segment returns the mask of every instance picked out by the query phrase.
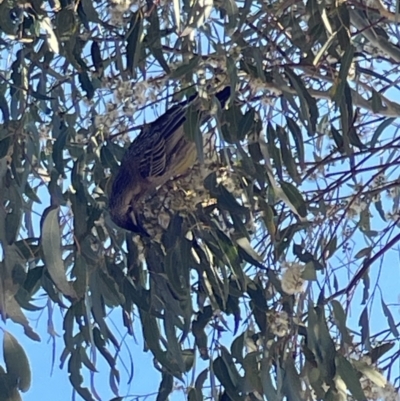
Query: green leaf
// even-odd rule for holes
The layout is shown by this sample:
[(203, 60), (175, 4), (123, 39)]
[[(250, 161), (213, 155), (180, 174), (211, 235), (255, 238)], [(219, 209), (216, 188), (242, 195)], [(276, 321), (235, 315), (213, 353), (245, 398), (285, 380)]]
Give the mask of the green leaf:
[(383, 209), (383, 205), (381, 200), (375, 202), (373, 202), (376, 210), (377, 210), (382, 220), (385, 222), (387, 221), (385, 214), (385, 211)]
[(278, 174), (279, 179), (283, 180), (282, 160), (281, 153), (275, 144), (275, 142), (277, 138), (277, 133), (276, 131), (270, 122), (268, 122), (267, 129), (267, 142), (268, 150), (273, 161), (273, 165), (277, 171), (277, 176)]
[(195, 353), (194, 349), (185, 349), (182, 351), (182, 355), (184, 363), (184, 372), (188, 372), (193, 368), (195, 361)]
[(156, 319), (148, 313), (139, 309), (142, 326), (143, 332), (143, 336), (146, 343), (146, 346), (156, 354), (160, 352), (161, 349), (159, 344), (160, 334)]
[(259, 367), (258, 352), (249, 352), (243, 360), (242, 365), (245, 372), (245, 385), (248, 391), (257, 391), (260, 395), (262, 392), (262, 385), (259, 372)]
[(338, 35), (338, 41), (342, 49), (345, 50), (350, 46), (351, 42), (351, 36), (350, 19), (349, 8), (344, 4), (340, 4), (335, 7), (335, 20), (337, 21)]
[(92, 62), (96, 72), (101, 73), (103, 68), (103, 62), (101, 54), (100, 47), (97, 41), (95, 39), (92, 43), (91, 48), (91, 52)]
[(357, 252), (355, 256), (354, 257), (355, 259), (359, 259), (364, 257), (368, 257), (370, 256), (372, 251), (373, 251), (373, 247), (369, 246), (367, 247), (366, 247)]
[(324, 268), (322, 264), (317, 260), (316, 259), (313, 254), (305, 250), (302, 246), (295, 243), (294, 242), (293, 249), (293, 254), (298, 257), (299, 260), (304, 263), (309, 264), (310, 264), (311, 269), (315, 271), (313, 274), (310, 269), (309, 271), (306, 265), (306, 271), (307, 269), (312, 275), (312, 277), (315, 276), (315, 272), (317, 270), (323, 270)]
[(384, 314), (386, 316), (390, 329), (390, 330), (395, 338), (398, 338), (399, 336), (399, 331), (397, 330), (396, 323), (390, 310), (382, 299), (381, 298), (381, 303)]
[(68, 369), (70, 381), (74, 388), (81, 397), (86, 401), (95, 401), (89, 391), (86, 387), (82, 387), (83, 379), (82, 374), (81, 376), (80, 371), (82, 364), (80, 357), (80, 353), (78, 349), (72, 351), (68, 364)]
[(282, 400), (282, 396), (280, 393), (279, 396), (276, 388), (275, 388), (272, 380), (273, 376), (271, 373), (270, 368), (271, 362), (266, 358), (262, 358), (261, 363), (261, 370), (260, 374), (262, 385), (264, 395), (265, 394), (268, 401), (278, 401)]
[(354, 46), (351, 45), (347, 47), (343, 56), (341, 59), (341, 63), (338, 80), (340, 80), (336, 86), (333, 98), (333, 101), (338, 104), (341, 102), (345, 95), (345, 86), (347, 82), (348, 73), (351, 66), (353, 62), (354, 54), (354, 50), (355, 52)]
[(5, 34), (14, 36), (19, 28), (19, 25), (15, 23), (11, 17), (11, 13), (14, 5), (11, 3), (6, 2), (2, 2), (1, 4), (0, 2), (0, 28)]
[(186, 119), (184, 123), (184, 128), (185, 136), (191, 141), (195, 143), (198, 158), (201, 163), (204, 161), (204, 152), (203, 137), (202, 133), (200, 129), (200, 115), (196, 106), (192, 104), (188, 109), (186, 113)]
[(236, 240), (236, 242), (240, 248), (241, 248), (252, 258), (257, 261), (261, 262), (263, 259), (254, 249), (251, 244), (247, 237), (241, 237)]
[(335, 234), (330, 240), (326, 248), (327, 251), (325, 257), (327, 259), (331, 258), (333, 256), (337, 249), (337, 237)]
[(282, 368), (283, 378), (282, 387), (283, 391), (287, 398), (287, 400), (296, 401), (302, 401), (303, 399), (301, 396), (302, 391), (302, 387), (299, 375), (294, 364), (294, 358), (287, 357), (284, 363), (284, 367)]
[(377, 367), (369, 365), (365, 362), (361, 360), (360, 361), (355, 360), (353, 363), (354, 367), (368, 379), (378, 387), (383, 388), (385, 387), (387, 383), (387, 379), (383, 376), (383, 374), (379, 372)]
[(236, 359), (236, 362), (241, 363), (243, 360), (243, 353), (245, 341), (245, 332), (235, 338), (231, 345), (230, 349), (232, 357)]
[(352, 128), (353, 130), (352, 124), (353, 126), (353, 109), (351, 93), (349, 86), (346, 81), (344, 88), (344, 96), (340, 98), (340, 102), (338, 103), (340, 116), (341, 127), (343, 135), (343, 150), (346, 155), (350, 156), (350, 164), (353, 164), (351, 156), (354, 150), (350, 146), (350, 138), (349, 133)]
[(326, 383), (331, 383), (335, 375), (335, 363), (336, 349), (328, 329), (324, 312), (324, 308), (320, 306), (314, 308), (310, 301), (308, 311), (307, 340), (307, 347), (310, 351), (310, 357), (315, 358), (316, 361), (320, 370), (321, 377)]
[(195, 69), (198, 65), (200, 61), (201, 58), (197, 56), (193, 56), (188, 62), (181, 65), (173, 71), (171, 73), (171, 78), (174, 79), (179, 78), (187, 74), (192, 74)]
[(116, 359), (112, 356), (110, 352), (107, 348), (106, 346), (106, 342), (100, 331), (98, 327), (94, 327), (93, 330), (93, 337), (94, 343), (97, 349), (101, 354), (107, 362), (112, 370), (118, 374), (115, 367), (116, 365)]
[(286, 117), (287, 123), (289, 130), (292, 134), (296, 149), (299, 161), (301, 165), (304, 165), (305, 157), (304, 145), (302, 133), (300, 128), (296, 122), (291, 118), (287, 116)]
[(350, 345), (354, 342), (352, 342), (352, 337), (350, 336), (349, 331), (346, 325), (346, 314), (342, 306), (337, 300), (333, 300), (331, 303), (333, 309), (333, 313), (336, 324), (337, 325), (342, 336), (343, 341)]
[[(353, 122), (352, 122), (348, 132), (349, 142), (354, 146), (355, 146), (361, 150), (365, 149), (366, 147), (362, 141), (362, 140), (358, 134), (356, 129), (354, 126)], [(352, 107), (352, 102), (350, 102), (348, 107)]]
[(282, 157), (282, 160), (285, 165), (290, 176), (296, 184), (300, 184), (301, 179), (300, 179), (296, 164), (291, 150), (289, 142), (287, 133), (281, 126), (277, 126), (277, 131), (276, 129), (277, 134), (280, 144), (280, 149)]
[(302, 272), (301, 277), (305, 280), (312, 281), (316, 281), (317, 279), (316, 269), (315, 269), (313, 261), (311, 261), (305, 265), (304, 271)]
[(307, 207), (305, 202), (302, 196), (297, 188), (292, 184), (288, 182), (280, 181), (280, 184), (283, 191), (287, 197), (301, 217), (306, 217), (307, 215)]
[(58, 127), (55, 127), (55, 132), (59, 133), (54, 144), (52, 157), (53, 157), (55, 167), (60, 175), (64, 176), (64, 167), (66, 162), (64, 159), (64, 153), (68, 137), (69, 137), (69, 129), (63, 120), (61, 120)]
[(385, 354), (392, 349), (395, 343), (393, 342), (388, 342), (390, 343), (385, 343), (376, 347), (375, 347), (367, 354), (371, 359), (371, 363), (374, 364)]
[(253, 130), (256, 113), (255, 109), (254, 108), (250, 108), (244, 115), (240, 120), (238, 125), (237, 140), (241, 141), (245, 139), (248, 135), (252, 133)]
[(225, 364), (226, 368), (226, 372), (227, 372), (232, 383), (236, 386), (240, 383), (241, 377), (238, 372), (235, 365), (232, 357), (228, 350), (223, 346), (220, 347), (221, 356)]
[(204, 398), (203, 395), (202, 391), (196, 388), (190, 387), (187, 396), (188, 401), (203, 401)]
[(337, 148), (339, 152), (343, 152), (344, 150), (344, 142), (343, 138), (340, 134), (338, 130), (332, 125), (331, 126), (331, 134)]
[(123, 295), (119, 290), (117, 283), (108, 275), (102, 270), (98, 269), (95, 273), (91, 273), (97, 275), (97, 280), (96, 282), (98, 286), (103, 298), (106, 305), (110, 307), (114, 307), (122, 305), (125, 303), (125, 299)]
[(27, 197), (33, 201), (39, 204), (41, 204), (42, 203), (39, 197), (29, 184), (28, 181), (25, 185), (25, 192), (24, 192)]
[(214, 361), (212, 366), (216, 376), (222, 385), (229, 396), (233, 401), (244, 401), (244, 397), (239, 395), (238, 390), (238, 383), (233, 382), (226, 364), (222, 357), (217, 357)]
[(10, 334), (9, 332), (5, 331), (3, 341), (3, 354), (8, 376), (16, 383), (18, 387), (22, 392), (26, 392), (30, 388), (31, 382), (31, 372), (29, 362), (26, 354), (23, 348), (18, 342), (15, 337)]
[(86, 93), (87, 98), (90, 100), (94, 97), (95, 91), (94, 87), (91, 80), (90, 79), (88, 74), (87, 71), (83, 71), (77, 75), (80, 83), (82, 86), (82, 88)]
[(137, 76), (135, 70), (138, 64), (139, 58), (141, 53), (141, 49), (143, 41), (143, 15), (141, 11), (136, 11), (138, 12), (133, 13), (130, 21), (130, 25), (126, 39), (127, 40), (126, 51), (127, 63), (127, 67), (133, 77)]
[(300, 105), (301, 111), (300, 116), (307, 125), (308, 132), (311, 137), (316, 131), (316, 127), (317, 121), (319, 114), (316, 100), (310, 95), (303, 82), (300, 77), (293, 72), (291, 68), (285, 67), (285, 72), (289, 79), (291, 84), (295, 90), (300, 99)]
[(175, 321), (175, 317), (171, 311), (166, 310), (165, 315), (163, 320), (164, 326), (164, 330), (166, 338), (168, 345), (168, 352), (174, 360), (179, 367), (179, 368), (182, 373), (186, 371), (186, 367), (182, 355), (182, 351), (176, 333), (176, 328), (174, 323)]
[[(363, 291), (362, 305), (363, 304), (365, 304), (369, 298), (370, 281), (369, 272), (365, 272), (362, 278), (362, 282), (364, 286)], [(366, 315), (367, 317), (368, 319), (368, 315)], [(368, 336), (367, 338), (369, 338)]]
[(370, 336), (369, 323), (368, 310), (366, 305), (360, 316), (359, 322), (358, 323), (361, 328), (361, 341), (364, 346), (369, 350), (370, 348)]
[(56, 29), (56, 34), (59, 39), (66, 42), (70, 40), (77, 28), (77, 18), (74, 10), (64, 7), (55, 14), (54, 24)]
[(2, 366), (0, 364), (0, 401), (9, 401), (10, 392), (12, 391), (14, 386), (13, 385), (9, 377)]
[(189, 272), (190, 270), (188, 264), (190, 250), (186, 247), (187, 243), (183, 241), (168, 251), (165, 260), (165, 271), (167, 275), (168, 281), (175, 296), (182, 301), (186, 300), (189, 301), (190, 297), (190, 290), (189, 292), (190, 284)]
[(208, 369), (206, 368), (198, 375), (195, 382), (195, 386), (196, 390), (201, 391), (208, 376)]
[(380, 94), (373, 89), (372, 90), (372, 97), (371, 101), (372, 111), (376, 114), (378, 114), (384, 107)]
[(243, 118), (243, 114), (241, 108), (237, 105), (233, 104), (228, 110), (224, 110), (223, 117), (226, 123), (221, 126), (221, 130), (223, 138), (225, 141), (231, 144), (235, 144), (240, 140), (238, 135), (239, 129), (239, 125)]
[(6, 231), (6, 238), (9, 245), (13, 244), (17, 237), (20, 229), (23, 209), (23, 201), (20, 194), (19, 190), (13, 185), (9, 189), (9, 206), (11, 210), (10, 212), (6, 214), (5, 224), (7, 228)]
[(339, 354), (337, 354), (335, 361), (338, 375), (340, 376), (355, 399), (359, 401), (365, 401), (366, 398), (360, 383), (359, 376), (354, 368), (349, 361)]
[(220, 209), (234, 213), (238, 215), (242, 215), (246, 213), (247, 212), (247, 208), (239, 204), (235, 197), (222, 185), (219, 185), (218, 190), (217, 198), (218, 202), (218, 206)]
[(199, 312), (196, 319), (192, 322), (192, 332), (195, 338), (195, 342), (200, 354), (200, 357), (205, 360), (209, 358), (208, 351), (208, 346), (207, 342), (208, 338), (205, 332), (205, 328), (208, 323), (212, 317), (213, 314), (211, 306), (206, 306), (203, 310), (203, 312)]
[[(236, 62), (232, 57), (228, 56), (226, 59), (227, 67), (227, 73), (228, 75), (231, 88), (235, 88), (237, 87), (238, 79), (238, 71), (237, 67)], [(233, 101), (235, 97), (235, 90), (231, 91), (230, 99)]]
[(335, 365), (335, 361), (336, 351), (335, 345), (331, 337), (327, 324), (324, 307), (318, 305), (316, 308), (318, 323), (317, 327), (313, 329), (317, 331), (318, 346), (320, 354), (322, 358), (321, 363), (319, 367), (323, 374), (325, 379), (328, 383), (332, 381), (336, 373)]
[(274, 243), (275, 239), (276, 227), (274, 219), (274, 212), (272, 207), (266, 203), (262, 202), (260, 202), (260, 207), (263, 212), (261, 216), (269, 234), (271, 238), (271, 242)]
[(59, 219), (58, 217), (59, 213), (59, 208), (49, 207), (44, 211), (41, 226), (41, 242), (45, 264), (51, 278), (56, 287), (65, 295), (76, 299), (76, 294), (73, 288), (66, 278), (66, 274), (64, 264), (62, 257), (61, 238)]
[(83, 347), (79, 347), (80, 355), (81, 360), (85, 367), (86, 367), (92, 372), (98, 372), (98, 371), (93, 363), (92, 363), (87, 355), (86, 351)]
[(4, 157), (8, 154), (8, 152), (11, 142), (11, 137), (8, 136), (1, 140), (0, 141), (0, 159)]
[(78, 3), (82, 5), (83, 11), (85, 15), (89, 22), (90, 21), (96, 23), (100, 22), (100, 19), (96, 10), (91, 0), (82, 0)]
[(392, 123), (397, 119), (395, 118), (387, 118), (378, 126), (373, 135), (369, 144), (370, 148), (374, 148), (378, 142), (379, 139), (384, 130), (388, 127), (392, 125)]
[(231, 35), (237, 27), (239, 12), (236, 1), (234, 0), (228, 0), (224, 1), (223, 6), (225, 10), (228, 17), (228, 21), (225, 25), (226, 33), (229, 35)]

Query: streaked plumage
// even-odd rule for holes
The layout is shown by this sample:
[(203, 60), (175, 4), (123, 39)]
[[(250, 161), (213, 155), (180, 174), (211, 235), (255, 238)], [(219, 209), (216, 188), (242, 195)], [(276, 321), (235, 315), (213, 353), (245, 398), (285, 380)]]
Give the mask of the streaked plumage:
[[(152, 123), (145, 127), (130, 145), (123, 158), (118, 172), (114, 180), (109, 201), (109, 208), (112, 219), (118, 226), (134, 232), (145, 234), (145, 230), (141, 226), (138, 216), (141, 212), (134, 206), (157, 187), (166, 183), (170, 178), (184, 173), (196, 160), (196, 153), (195, 144), (185, 138), (184, 127), (188, 107), (197, 97), (197, 93), (187, 100), (174, 106)], [(215, 95), (223, 107), (230, 95), (230, 88), (228, 87)], [(202, 123), (208, 117), (201, 115)]]

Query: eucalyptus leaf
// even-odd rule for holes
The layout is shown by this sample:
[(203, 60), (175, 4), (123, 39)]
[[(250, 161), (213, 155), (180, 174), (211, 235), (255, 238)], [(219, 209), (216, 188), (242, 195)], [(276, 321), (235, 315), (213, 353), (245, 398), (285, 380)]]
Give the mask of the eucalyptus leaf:
[(8, 376), (13, 378), (18, 385), (19, 389), (24, 392), (28, 391), (31, 385), (31, 371), (29, 362), (26, 354), (24, 350), (15, 337), (6, 331), (3, 338), (3, 354)]
[(51, 278), (59, 290), (65, 295), (76, 299), (76, 294), (73, 288), (67, 279), (64, 264), (62, 257), (61, 241), (61, 237), (59, 219), (59, 208), (50, 208), (45, 211), (42, 221), (42, 226), (41, 241), (45, 263)]

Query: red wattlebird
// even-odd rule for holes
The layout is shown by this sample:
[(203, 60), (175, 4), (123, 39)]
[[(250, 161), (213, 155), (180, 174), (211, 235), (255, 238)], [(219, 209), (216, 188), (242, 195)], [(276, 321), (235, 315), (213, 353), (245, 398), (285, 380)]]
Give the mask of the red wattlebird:
[[(193, 165), (196, 159), (196, 145), (185, 136), (184, 129), (188, 107), (196, 101), (199, 95), (195, 94), (188, 99), (174, 106), (153, 122), (145, 127), (130, 145), (123, 158), (118, 172), (113, 182), (109, 203), (109, 209), (112, 220), (119, 226), (130, 231), (147, 235), (140, 223), (140, 211), (137, 205), (156, 188), (164, 184), (173, 177), (184, 174), (187, 169)], [(231, 93), (230, 87), (226, 87), (222, 91), (217, 93), (216, 97), (223, 107)], [(204, 111), (199, 111), (200, 122), (203, 123), (209, 118)]]

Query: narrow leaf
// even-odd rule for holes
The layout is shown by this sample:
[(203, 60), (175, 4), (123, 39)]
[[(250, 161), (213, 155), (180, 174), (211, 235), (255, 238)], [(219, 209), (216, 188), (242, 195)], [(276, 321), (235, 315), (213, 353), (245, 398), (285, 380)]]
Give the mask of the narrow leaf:
[(287, 123), (289, 130), (292, 134), (300, 164), (303, 165), (304, 163), (304, 159), (305, 155), (303, 138), (300, 127), (298, 125), (292, 118), (288, 117), (286, 117)]
[(26, 354), (23, 348), (18, 342), (15, 337), (10, 334), (9, 332), (5, 331), (3, 341), (3, 354), (6, 367), (7, 371), (7, 375), (11, 376), (16, 382), (18, 387), (21, 391), (26, 392), (30, 388), (31, 382), (31, 372), (29, 362)]
[(76, 298), (76, 294), (73, 288), (67, 280), (65, 270), (64, 263), (62, 258), (61, 237), (59, 220), (58, 216), (59, 212), (59, 208), (54, 208), (50, 207), (44, 212), (41, 227), (42, 225), (41, 241), (45, 263), (48, 271), (52, 280), (56, 286), (64, 295)]
[(281, 181), (280, 184), (282, 188), (283, 191), (291, 203), (295, 208), (301, 217), (306, 217), (307, 213), (307, 207), (305, 202), (302, 196), (297, 188), (292, 184), (288, 182)]
[(336, 358), (336, 366), (338, 374), (346, 384), (347, 387), (353, 396), (357, 401), (365, 401), (366, 398), (361, 386), (359, 379), (359, 376), (356, 371), (353, 367), (350, 362), (341, 355), (338, 354)]
[(394, 337), (397, 338), (399, 337), (399, 331), (397, 330), (396, 323), (390, 310), (382, 299), (381, 298), (381, 303), (383, 311), (386, 317), (391, 331)]
[(131, 73), (134, 78), (136, 74), (135, 70), (138, 64), (140, 53), (141, 55), (141, 49), (143, 38), (143, 18), (142, 13), (139, 11), (132, 15), (130, 23), (129, 33), (127, 37), (126, 56), (127, 54), (127, 68)]
[(358, 323), (361, 328), (361, 337), (362, 343), (369, 351), (370, 347), (370, 339), (369, 320), (367, 306), (366, 306), (361, 314), (360, 318)]
[(388, 127), (394, 122), (396, 118), (387, 118), (389, 119), (385, 119), (378, 127), (375, 131), (370, 142), (369, 146), (372, 148), (374, 148), (378, 142), (379, 139), (384, 130)]

